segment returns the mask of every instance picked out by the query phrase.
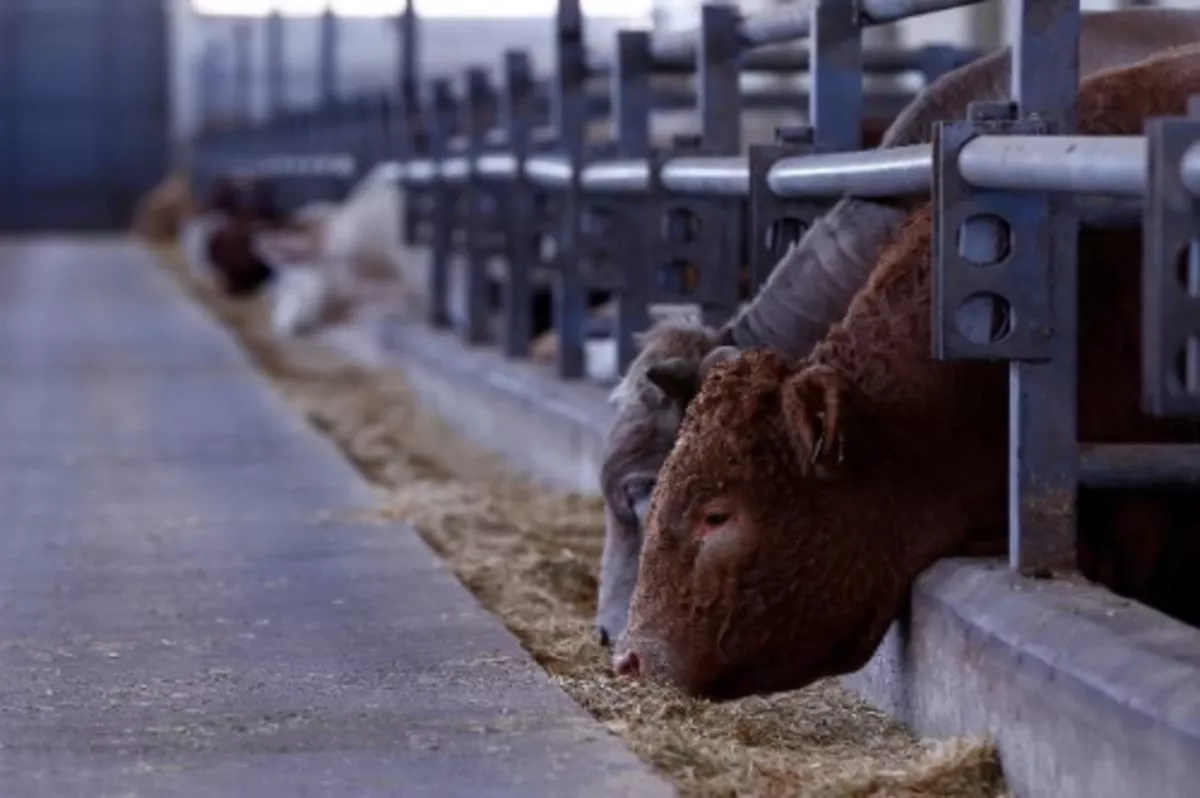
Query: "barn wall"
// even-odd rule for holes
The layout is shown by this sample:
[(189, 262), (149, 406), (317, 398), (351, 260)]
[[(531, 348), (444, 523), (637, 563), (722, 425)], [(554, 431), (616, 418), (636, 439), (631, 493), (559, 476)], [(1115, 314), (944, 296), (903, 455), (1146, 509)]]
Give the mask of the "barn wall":
[(158, 0), (1, 0), (0, 15), (0, 231), (69, 230), (104, 230), (124, 227), (139, 196), (160, 178), (167, 162), (169, 134), (167, 31), (163, 3)]

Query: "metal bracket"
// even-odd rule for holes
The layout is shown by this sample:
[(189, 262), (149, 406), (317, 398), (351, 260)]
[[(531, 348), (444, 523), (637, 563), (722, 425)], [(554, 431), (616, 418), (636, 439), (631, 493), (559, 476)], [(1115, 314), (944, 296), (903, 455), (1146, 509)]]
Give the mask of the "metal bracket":
[[(742, 223), (747, 203), (744, 197), (702, 197), (680, 196), (666, 190), (661, 183), (661, 169), (672, 158), (702, 154), (704, 150), (694, 136), (679, 136), (671, 149), (652, 152), (649, 158), (650, 171), (649, 190), (645, 199), (646, 211), (651, 217), (647, 245), (652, 254), (653, 269), (648, 300), (667, 303), (698, 304), (706, 324), (719, 326), (736, 310), (738, 302), (736, 286), (745, 249)], [(732, 215), (737, 224), (729, 224)]]
[(777, 162), (786, 158), (810, 155), (815, 151), (812, 129), (806, 126), (782, 127), (776, 130), (776, 143), (750, 146), (749, 151), (750, 183), (749, 216), (748, 295), (753, 297), (791, 246), (800, 241), (815, 221), (829, 210), (830, 204), (822, 200), (780, 197), (772, 192), (766, 180), (770, 170)]
[(578, 251), (580, 272), (587, 286), (591, 288), (613, 291), (621, 291), (625, 288), (622, 274), (616, 263), (619, 250), (618, 242), (622, 228), (622, 198), (600, 195), (583, 194)]
[(976, 135), (1046, 135), (1054, 132), (1054, 125), (1042, 120), (999, 120), (1009, 105), (989, 103), (971, 108), (971, 121), (935, 124), (933, 188), (935, 211), (933, 247), (933, 356), (939, 360), (983, 360), (1042, 361), (1051, 357), (1051, 341), (1055, 334), (1051, 308), (1054, 274), (1048, 239), (1053, 224), (1050, 196), (1031, 192), (994, 192), (976, 189), (963, 179), (957, 168), (959, 152)]
[(1183, 166), (1188, 152), (1200, 142), (1200, 99), (1195, 96), (1189, 106), (1189, 118), (1164, 118), (1148, 120), (1144, 129), (1147, 145), (1147, 177), (1143, 216), (1143, 249), (1142, 378), (1144, 411), (1155, 416), (1200, 415), (1200, 242), (1200, 204), (1183, 183)]

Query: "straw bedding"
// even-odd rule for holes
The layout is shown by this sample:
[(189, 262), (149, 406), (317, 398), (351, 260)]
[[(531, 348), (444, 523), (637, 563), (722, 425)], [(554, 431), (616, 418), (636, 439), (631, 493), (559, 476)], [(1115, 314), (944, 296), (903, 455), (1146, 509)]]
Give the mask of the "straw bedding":
[(525, 482), (451, 432), (441, 420), (418, 407), (399, 373), (365, 370), (319, 342), (280, 341), (271, 334), (263, 301), (230, 302), (188, 278), (177, 250), (161, 249), (164, 263), (189, 292), (235, 332), (270, 380), (320, 429), (337, 442), (368, 479), (383, 489), (378, 518), (411, 524), (487, 608), (500, 618), (560, 686), (688, 796), (1000, 796), (1006, 794), (998, 758), (992, 746), (978, 741), (920, 741), (830, 680), (786, 695), (720, 704), (689, 700), (664, 689), (618, 682), (610, 673), (606, 653), (595, 641), (591, 628), (603, 531), (602, 504), (596, 499), (553, 493)]

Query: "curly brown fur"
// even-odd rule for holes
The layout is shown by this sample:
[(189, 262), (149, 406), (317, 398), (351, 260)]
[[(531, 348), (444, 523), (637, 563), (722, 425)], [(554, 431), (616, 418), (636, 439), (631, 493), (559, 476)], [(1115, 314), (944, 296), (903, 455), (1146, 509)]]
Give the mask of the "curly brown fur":
[[(899, 611), (915, 576), (939, 558), (962, 551), (965, 546), (1003, 540), (1007, 525), (1007, 368), (1001, 363), (937, 362), (930, 359), (931, 214), (927, 206), (911, 217), (841, 321), (807, 359), (798, 362), (758, 349), (714, 369), (690, 407), (657, 486), (627, 633), (613, 662), (619, 671), (674, 683), (691, 693), (723, 698), (801, 687), (823, 676), (853, 671), (864, 664)], [(1080, 437), (1087, 443), (1200, 441), (1194, 422), (1146, 418), (1139, 409), (1140, 233), (1124, 231), (1086, 232), (1080, 239)], [(1200, 621), (1200, 586), (1182, 577), (1200, 558), (1194, 495), (1139, 490), (1098, 498), (1086, 490), (1080, 496), (1080, 516), (1088, 523), (1080, 550), (1084, 573), (1194, 622)], [(1082, 86), (1079, 121), (1092, 134), (1137, 134), (1146, 116), (1183, 114), (1188, 96), (1200, 91), (1200, 46), (1092, 77)]]

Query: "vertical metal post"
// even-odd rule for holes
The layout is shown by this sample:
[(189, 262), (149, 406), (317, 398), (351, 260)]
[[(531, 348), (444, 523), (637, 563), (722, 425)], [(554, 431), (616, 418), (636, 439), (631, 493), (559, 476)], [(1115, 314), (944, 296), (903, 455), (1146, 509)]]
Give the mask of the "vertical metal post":
[(455, 104), (449, 79), (439, 78), (432, 82), (432, 125), (430, 145), (430, 156), (435, 172), (431, 186), (431, 194), (433, 209), (431, 223), (432, 231), (429, 289), (429, 322), (433, 327), (447, 327), (450, 322), (448, 303), (449, 271), (455, 222), (454, 193), (440, 174), (441, 163), (446, 156), (448, 142), (454, 129)]
[(706, 3), (701, 10), (701, 33), (696, 59), (699, 110), (701, 121), (702, 146), (706, 152), (714, 154), (736, 154), (740, 147), (741, 117), (741, 100), (739, 84), (740, 38), (738, 30), (740, 15), (735, 7)]
[(419, 58), (419, 39), (418, 20), (415, 9), (415, 0), (406, 0), (404, 10), (398, 21), (399, 52), (398, 65), (399, 69), (398, 80), (399, 93), (403, 100), (412, 103), (416, 101)]
[(221, 85), (219, 44), (213, 40), (204, 45), (200, 55), (196, 73), (198, 106), (197, 113), (198, 128), (206, 134), (211, 134), (220, 111), (220, 91)]
[(532, 272), (535, 261), (532, 186), (524, 175), (524, 163), (529, 154), (535, 112), (534, 101), (535, 86), (529, 57), (525, 51), (507, 51), (505, 55), (506, 84), (504, 93), (503, 114), (508, 135), (508, 145), (515, 162), (515, 173), (508, 188), (507, 229), (507, 274), (502, 294), (503, 338), (502, 345), (505, 356), (512, 358), (526, 357), (532, 334)]
[(811, 88), (809, 110), (809, 122), (814, 131), (814, 146), (817, 152), (861, 150), (863, 93), (861, 28), (856, 3), (839, 0), (817, 0), (812, 11), (810, 62)]
[(369, 95), (360, 95), (353, 100), (353, 120), (348, 136), (350, 143), (350, 153), (354, 160), (353, 182), (355, 183), (364, 176), (372, 164), (375, 153), (378, 130), (377, 123), (378, 105)]
[[(700, 40), (696, 52), (696, 66), (701, 124), (701, 147), (707, 155), (735, 155), (740, 151), (741, 107), (739, 68), (741, 51), (740, 16), (735, 6), (707, 4), (702, 7)], [(745, 228), (746, 200), (705, 199), (697, 204), (701, 210), (702, 226), (712, 228), (716, 234), (714, 257), (706, 259), (699, 274), (702, 313), (705, 323), (715, 327), (722, 325), (737, 310), (740, 273), (745, 264), (743, 236)]]
[(267, 98), (267, 118), (278, 116), (286, 104), (284, 36), (284, 24), (282, 14), (276, 9), (267, 17), (265, 35), (265, 78)]
[(999, 192), (974, 189), (958, 173), (958, 154), (975, 135), (1041, 135), (1073, 131), (1078, 89), (1079, 0), (1023, 0), (1014, 7), (1019, 36), (1013, 48), (1012, 103), (973, 103), (967, 122), (938, 123), (934, 143), (934, 356), (940, 359), (1009, 360), (1009, 514), (1010, 566), (1029, 573), (1073, 564), (1076, 492), (1078, 485), (1077, 374), (1077, 215), (1072, 197), (1041, 192)]
[(466, 96), (464, 126), (468, 142), (466, 154), (468, 162), (468, 173), (465, 186), (466, 217), (465, 222), (466, 274), (463, 289), (466, 293), (465, 318), (461, 336), (469, 344), (484, 343), (488, 338), (488, 324), (490, 312), (488, 268), (490, 257), (489, 247), (493, 232), (489, 227), (486, 209), (489, 187), (483, 185), (477, 170), (477, 160), (484, 150), (485, 138), (491, 125), (494, 96), (487, 68), (470, 67), (465, 72)]
[[(1075, 539), (1074, 500), (1078, 484), (1077, 375), (1077, 250), (1078, 220), (1071, 197), (1049, 197), (1050, 216), (1046, 221), (1046, 237), (1040, 242), (1049, 249), (1051, 329), (1047, 331), (1050, 342), (1050, 360), (1041, 362), (1018, 361), (1010, 364), (1010, 565), (1015, 569), (1049, 568), (1065, 560), (1072, 565)], [(1060, 135), (1075, 132), (1079, 80), (1078, 39), (1080, 28), (1079, 0), (1023, 0), (1011, 6), (1017, 22), (1013, 48), (1012, 95), (1022, 117), (1036, 116), (1052, 122)]]
[(579, 240), (582, 209), (580, 179), (584, 155), (586, 112), (585, 82), (587, 73), (580, 0), (559, 0), (556, 18), (556, 70), (553, 95), (553, 114), (561, 151), (570, 165), (571, 176), (562, 198), (561, 224), (556, 250), (554, 297), (554, 323), (558, 334), (557, 373), (561, 379), (576, 379), (584, 376), (584, 319), (586, 312), (586, 290), (579, 263)]
[(337, 96), (338, 77), (337, 72), (338, 19), (330, 7), (320, 17), (319, 52), (319, 73), (318, 77), (319, 105), (330, 105)]
[[(395, 136), (393, 145), (396, 156), (403, 163), (426, 152), (427, 148), (419, 145), (418, 138), (424, 138), (423, 119), (418, 92), (419, 62), (419, 23), (415, 10), (415, 0), (406, 0), (404, 11), (398, 21), (399, 64), (398, 87), (398, 123), (391, 128)], [(423, 191), (406, 193), (403, 199), (403, 234), (405, 243), (410, 246), (417, 244), (417, 235), (419, 224), (418, 203), (427, 193)]]
[[(0, 188), (0, 225), (0, 229), (7, 230), (19, 227), (22, 214), (20, 207), (20, 189), (16, 181), (17, 135), (12, 125), (6, 122), (16, 114), (17, 103), (16, 79), (17, 45), (21, 20), (14, 3), (0, 3), (0, 118), (7, 121), (0, 126)], [(193, 65), (193, 79), (200, 75), (201, 61)], [(197, 118), (202, 119), (202, 109)]]
[(388, 94), (381, 94), (371, 99), (369, 115), (371, 130), (371, 134), (368, 139), (366, 156), (369, 160), (371, 168), (391, 156), (392, 97)]
[(232, 72), (227, 44), (223, 42), (213, 42), (213, 94), (215, 101), (213, 106), (216, 110), (218, 123), (222, 130), (228, 130), (233, 108), (232, 91)]
[[(650, 323), (648, 310), (653, 288), (652, 276), (657, 265), (655, 249), (657, 215), (645, 212), (646, 198), (638, 198), (625, 205), (630, 210), (621, 217), (625, 232), (616, 252), (620, 281), (616, 298), (616, 322), (614, 332), (618, 372), (623, 374), (636, 355), (634, 333), (646, 329)], [(615, 62), (611, 78), (612, 106), (618, 153), (620, 158), (648, 158), (650, 154), (650, 120), (652, 107), (650, 34), (646, 31), (620, 31), (617, 35)]]
[(232, 30), (233, 87), (234, 97), (234, 114), (241, 128), (248, 127), (253, 116), (251, 90), (252, 81), (251, 64), (251, 27), (245, 23), (237, 23)]

